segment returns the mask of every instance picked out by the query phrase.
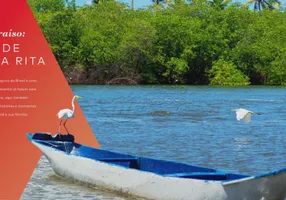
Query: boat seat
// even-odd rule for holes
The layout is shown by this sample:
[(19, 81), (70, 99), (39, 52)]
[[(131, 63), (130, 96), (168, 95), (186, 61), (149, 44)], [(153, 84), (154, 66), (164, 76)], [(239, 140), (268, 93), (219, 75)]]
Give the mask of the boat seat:
[(139, 159), (136, 158), (101, 158), (96, 160), (99, 160), (97, 161), (106, 162), (113, 163), (123, 166), (130, 168), (138, 169), (138, 164), (137, 160)]
[(169, 174), (165, 174), (163, 175), (169, 177), (186, 178), (202, 179), (205, 180), (226, 180), (228, 179), (228, 175), (227, 173), (217, 172), (192, 172), (188, 173), (177, 173)]
[(126, 162), (137, 161), (137, 158), (100, 158), (102, 159), (97, 159), (98, 161), (109, 162)]

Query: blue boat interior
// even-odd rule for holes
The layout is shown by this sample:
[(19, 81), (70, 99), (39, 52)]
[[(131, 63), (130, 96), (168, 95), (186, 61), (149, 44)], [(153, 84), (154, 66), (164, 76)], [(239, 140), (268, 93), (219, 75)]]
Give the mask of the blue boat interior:
[(42, 133), (33, 134), (27, 134), (28, 138), (42, 144), (66, 153), (66, 154), (88, 158), (102, 162), (126, 168), (134, 169), (142, 171), (151, 172), (163, 176), (169, 177), (184, 178), (188, 178), (204, 180), (221, 181), (229, 181), (243, 178), (250, 177), (249, 175), (231, 173), (210, 168), (196, 166), (188, 164), (156, 159), (144, 157), (130, 155), (113, 152), (106, 150), (99, 149), (93, 148), (76, 143), (71, 139), (66, 136), (65, 138), (61, 139), (58, 138), (56, 139), (51, 138)]

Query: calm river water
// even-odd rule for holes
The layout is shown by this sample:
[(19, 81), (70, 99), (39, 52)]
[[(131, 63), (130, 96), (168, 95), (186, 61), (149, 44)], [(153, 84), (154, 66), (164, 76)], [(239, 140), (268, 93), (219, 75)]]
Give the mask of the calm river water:
[[(285, 122), (286, 118), (286, 88), (262, 87), (232, 88), (225, 88), (181, 86), (72, 86), (74, 93), (83, 97), (79, 102), (102, 148), (125, 153), (171, 160), (209, 167), (223, 169), (229, 171), (250, 174), (262, 173), (286, 167), (286, 140), (285, 136), (286, 130)], [(104, 200), (111, 199), (124, 200), (139, 199), (132, 197), (127, 197), (112, 192), (74, 183), (55, 176), (46, 159), (42, 157), (25, 190), (21, 199), (25, 200), (38, 199), (93, 199)], [(252, 115), (252, 121), (248, 124), (236, 120), (235, 115), (231, 110), (240, 107), (263, 113), (260, 115)]]

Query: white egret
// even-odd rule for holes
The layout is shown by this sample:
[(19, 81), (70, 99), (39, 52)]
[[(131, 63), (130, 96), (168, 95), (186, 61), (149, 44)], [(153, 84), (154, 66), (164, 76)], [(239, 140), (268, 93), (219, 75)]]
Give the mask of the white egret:
[(62, 121), (63, 120), (65, 119), (66, 120), (63, 124), (68, 134), (69, 134), (69, 133), (65, 125), (68, 119), (73, 118), (74, 118), (75, 107), (74, 102), (77, 99), (82, 98), (82, 97), (75, 95), (72, 100), (72, 110), (68, 109), (63, 109), (59, 111), (57, 115), (60, 120), (59, 129), (59, 133), (60, 131), (60, 129)]
[(248, 123), (251, 121), (251, 114), (255, 114), (260, 115), (262, 114), (256, 112), (252, 112), (252, 111), (241, 108), (237, 109), (233, 109), (232, 111), (236, 112), (236, 118), (238, 121), (243, 120)]

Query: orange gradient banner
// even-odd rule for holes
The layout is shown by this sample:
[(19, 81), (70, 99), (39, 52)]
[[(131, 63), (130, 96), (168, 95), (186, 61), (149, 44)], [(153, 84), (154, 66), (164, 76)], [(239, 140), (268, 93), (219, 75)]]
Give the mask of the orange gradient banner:
[[(48, 132), (55, 134), (58, 130), (59, 120), (56, 115), (60, 109), (67, 108), (71, 108), (71, 102), (73, 95), (72, 91), (65, 78), (28, 5), (26, 0), (18, 0), (10, 1), (1, 1), (0, 12), (0, 100), (0, 125), (1, 129), (0, 148), (0, 200), (7, 199), (15, 200), (20, 198), (22, 193), (34, 170), (41, 155), (40, 151), (30, 143), (26, 137), (26, 133), (41, 132)], [(78, 102), (75, 102), (76, 109), (75, 118), (67, 122), (68, 131), (75, 136), (76, 142), (99, 148), (99, 145), (80, 107)], [(17, 37), (6, 37), (10, 31), (21, 32), (25, 36)], [(12, 106), (21, 105), (35, 105), (37, 108), (19, 106), (15, 108)], [(16, 65), (16, 57), (22, 58), (21, 64)], [(37, 65), (42, 56), (45, 64)], [(21, 97), (26, 97), (23, 99), (16, 99)], [(60, 130), (64, 131), (64, 127)]]

